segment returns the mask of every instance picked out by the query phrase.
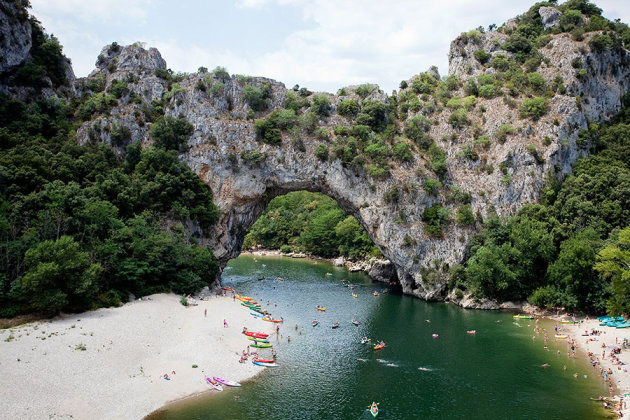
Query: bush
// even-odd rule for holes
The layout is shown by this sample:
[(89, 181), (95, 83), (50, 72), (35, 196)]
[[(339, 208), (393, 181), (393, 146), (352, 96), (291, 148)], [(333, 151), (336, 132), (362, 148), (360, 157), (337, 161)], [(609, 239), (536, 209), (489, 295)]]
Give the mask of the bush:
[(194, 129), (192, 124), (185, 118), (175, 118), (170, 116), (166, 116), (159, 119), (152, 125), (149, 131), (149, 135), (153, 139), (155, 147), (162, 148), (168, 150), (180, 150), (186, 143), (188, 139), (193, 133)]
[(246, 163), (253, 167), (260, 167), (262, 162), (266, 159), (266, 155), (257, 151), (253, 150), (251, 151), (245, 151), (241, 152), (241, 159)]
[(378, 90), (378, 86), (373, 84), (363, 84), (359, 86), (358, 86), (355, 91), (356, 94), (363, 99), (365, 99), (365, 98), (373, 93)]
[(468, 226), (473, 224), (475, 220), (473, 212), (471, 206), (463, 204), (458, 207), (456, 217), (456, 222), (465, 226)]
[(546, 86), (546, 81), (543, 76), (536, 72), (532, 72), (527, 74), (528, 82), (533, 91), (540, 94), (544, 93)]
[(433, 141), (431, 137), (427, 134), (430, 128), (430, 122), (425, 116), (417, 115), (407, 120), (405, 125), (404, 134), (413, 141), (420, 147), (424, 149), (427, 149)]
[(595, 34), (588, 43), (592, 51), (596, 53), (601, 53), (612, 49), (614, 45), (614, 42), (610, 36), (605, 34)]
[(487, 84), (489, 85), (484, 85), (479, 87), (479, 90), (478, 95), (481, 97), (489, 99), (489, 98), (493, 98), (497, 93), (495, 86), (491, 84)]
[(393, 153), (396, 158), (401, 161), (411, 161), (413, 158), (413, 154), (409, 145), (409, 144), (403, 141), (401, 141), (394, 144), (393, 149)]
[(494, 138), (501, 144), (505, 143), (506, 140), (508, 135), (512, 134), (516, 131), (514, 127), (508, 124), (502, 124), (494, 134)]
[(282, 143), (282, 134), (281, 130), (277, 126), (275, 120), (271, 118), (265, 119), (259, 119), (254, 122), (254, 128), (257, 140), (273, 145)]
[(287, 254), (293, 252), (293, 248), (289, 245), (282, 245), (280, 248), (280, 252), (284, 254)]
[(428, 195), (435, 195), (439, 190), (442, 186), (441, 182), (436, 179), (431, 178), (427, 178), (425, 181), (423, 188)]
[(491, 56), (491, 55), (484, 50), (480, 49), (474, 52), (474, 57), (482, 64), (483, 64), (487, 63)]
[(256, 87), (251, 85), (246, 85), (243, 89), (243, 95), (245, 99), (248, 103), (251, 109), (255, 111), (262, 111), (266, 109), (268, 105), (267, 99), (271, 92), (271, 88), (269, 84), (263, 84), (262, 90)]
[(541, 117), (547, 112), (548, 108), (548, 102), (546, 98), (540, 97), (533, 98), (527, 98), (523, 100), (520, 108), (520, 112), (522, 117), (529, 117), (535, 120)]
[(339, 104), (338, 109), (339, 114), (348, 118), (354, 116), (358, 113), (360, 109), (359, 105), (357, 101), (353, 99), (345, 99)]
[(319, 160), (324, 161), (328, 160), (328, 147), (322, 144), (320, 144), (314, 149), (314, 154)]
[(460, 128), (471, 124), (471, 121), (467, 118), (467, 114), (466, 110), (462, 109), (458, 109), (453, 111), (449, 117), (448, 122), (452, 127), (456, 128)]
[(312, 112), (322, 117), (327, 117), (329, 114), (330, 106), (330, 102), (327, 96), (322, 94), (323, 95), (315, 95), (312, 100), (313, 102), (311, 108)]

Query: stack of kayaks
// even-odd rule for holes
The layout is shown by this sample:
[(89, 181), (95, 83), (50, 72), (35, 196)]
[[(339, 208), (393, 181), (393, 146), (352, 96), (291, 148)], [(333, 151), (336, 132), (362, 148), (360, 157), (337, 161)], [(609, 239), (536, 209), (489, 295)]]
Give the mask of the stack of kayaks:
[(599, 326), (606, 326), (620, 328), (626, 328), (630, 327), (630, 323), (620, 316), (616, 317), (610, 317), (606, 316), (608, 317), (599, 317), (598, 319), (600, 322)]

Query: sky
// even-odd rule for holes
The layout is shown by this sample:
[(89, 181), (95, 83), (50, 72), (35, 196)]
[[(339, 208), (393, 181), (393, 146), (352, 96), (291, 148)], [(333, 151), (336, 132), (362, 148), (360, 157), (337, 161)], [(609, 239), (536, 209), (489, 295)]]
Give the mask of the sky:
[[(103, 47), (115, 41), (124, 46), (139, 41), (160, 51), (169, 68), (177, 72), (195, 72), (201, 65), (211, 70), (218, 66), (224, 67), (232, 74), (268, 77), (282, 82), (289, 88), (297, 84), (315, 91), (335, 92), (344, 86), (375, 82), (387, 93), (397, 88), (401, 80), (408, 79), (436, 64), (442, 76), (448, 73), (448, 54), (450, 42), (460, 34), (480, 26), (500, 25), (508, 19), (526, 11), (535, 1), (521, 0), (225, 0), (55, 0), (31, 0), (33, 14), (43, 25), (47, 32), (55, 35), (64, 47), (64, 52), (71, 60), (77, 77), (87, 76), (93, 69), (97, 57)], [(605, 17), (630, 23), (630, 8), (625, 0), (595, 0)]]

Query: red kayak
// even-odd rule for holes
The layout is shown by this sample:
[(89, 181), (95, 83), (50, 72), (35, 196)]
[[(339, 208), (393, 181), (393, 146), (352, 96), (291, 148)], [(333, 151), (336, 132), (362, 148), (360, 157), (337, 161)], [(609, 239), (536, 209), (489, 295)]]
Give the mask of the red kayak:
[(275, 361), (271, 359), (256, 359), (256, 361), (264, 363), (272, 363)]
[(248, 331), (243, 334), (252, 337), (265, 339), (270, 335), (268, 334), (257, 332), (252, 332)]

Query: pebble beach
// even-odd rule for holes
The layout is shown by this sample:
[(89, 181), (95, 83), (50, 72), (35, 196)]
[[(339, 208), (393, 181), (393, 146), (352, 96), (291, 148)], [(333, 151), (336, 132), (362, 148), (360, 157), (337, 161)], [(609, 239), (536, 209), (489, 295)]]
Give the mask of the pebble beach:
[[(19, 419), (140, 419), (170, 402), (204, 392), (213, 392), (204, 379), (205, 375), (240, 381), (253, 377), (264, 369), (249, 362), (239, 363), (240, 354), (249, 344), (241, 333), (244, 326), (252, 330), (271, 333), (274, 326), (253, 318), (232, 296), (215, 296), (197, 302), (197, 306), (182, 306), (179, 295), (159, 294), (115, 308), (106, 308), (75, 315), (65, 315), (49, 320), (39, 321), (0, 331), (0, 418)], [(166, 373), (170, 380), (163, 379)]]

